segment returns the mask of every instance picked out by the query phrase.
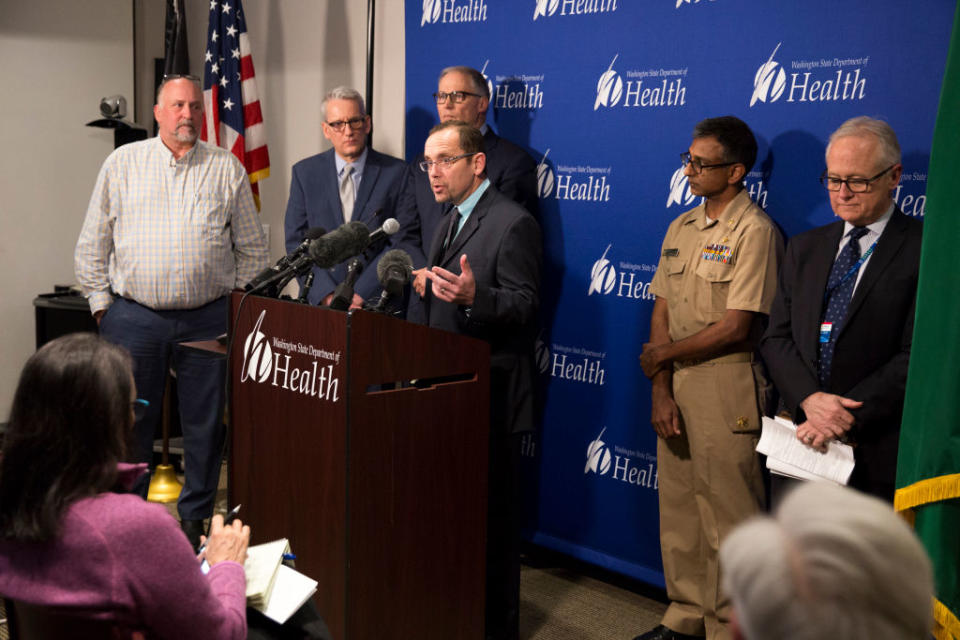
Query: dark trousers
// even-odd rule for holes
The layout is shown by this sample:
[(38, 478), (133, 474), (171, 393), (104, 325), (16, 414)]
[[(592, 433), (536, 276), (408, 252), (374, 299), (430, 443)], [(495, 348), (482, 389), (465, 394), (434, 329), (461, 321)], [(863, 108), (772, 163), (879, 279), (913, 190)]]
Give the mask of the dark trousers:
[(517, 640), (519, 633), (520, 540), (520, 496), (519, 483), (522, 434), (493, 435), (490, 440), (489, 460), (486, 571), (486, 638), (498, 640)]
[[(185, 485), (178, 501), (178, 511), (182, 519), (199, 520), (211, 516), (218, 484), (225, 434), (223, 420), (225, 364), (221, 358), (177, 345), (181, 342), (213, 339), (225, 331), (228, 300), (224, 297), (198, 308), (189, 310), (155, 311), (127, 299), (117, 298), (100, 320), (100, 333), (104, 338), (127, 349), (134, 360), (134, 376), (138, 396), (150, 403), (144, 416), (134, 427), (135, 442), (132, 457), (136, 462), (151, 462), (154, 435), (161, 416), (161, 407), (167, 372), (172, 364), (177, 376), (178, 402), (184, 440)], [(133, 489), (146, 497), (150, 477), (144, 477)]]

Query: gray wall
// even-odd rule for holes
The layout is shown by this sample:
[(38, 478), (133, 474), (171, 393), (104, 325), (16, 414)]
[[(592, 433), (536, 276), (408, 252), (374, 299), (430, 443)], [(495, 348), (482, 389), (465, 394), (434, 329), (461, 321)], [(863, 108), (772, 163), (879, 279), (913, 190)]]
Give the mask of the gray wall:
[(113, 0), (64, 1), (50, 0), (0, 0), (0, 84), (4, 89), (0, 133), (5, 149), (0, 155), (0, 182), (3, 186), (0, 220), (0, 316), (3, 325), (0, 331), (0, 421), (5, 421), (22, 364), (35, 348), (33, 298), (57, 284), (73, 284), (73, 251), (100, 163), (113, 147), (112, 131), (83, 126), (99, 117), (99, 98), (118, 93), (132, 96), (133, 74), (130, 3)]
[[(0, 315), (4, 320), (0, 349), (4, 365), (0, 373), (0, 421), (5, 421), (21, 367), (34, 349), (33, 297), (57, 284), (73, 284), (73, 250), (99, 166), (112, 149), (112, 132), (82, 126), (97, 117), (100, 97), (117, 93), (126, 96), (131, 116), (152, 132), (153, 58), (162, 57), (165, 1), (157, 0), (30, 0), (0, 0), (0, 85), (7, 89), (0, 119), (0, 133), (7, 146), (0, 158), (0, 184), (4, 185), (0, 235), (0, 272), (5, 274), (0, 296)], [(330, 147), (321, 132), (318, 107), (325, 89), (344, 83), (365, 91), (367, 2), (357, 0), (243, 0), (271, 156), (271, 176), (261, 183), (262, 219), (270, 228), (272, 257), (282, 256), (282, 224), (292, 163)], [(403, 150), (404, 53), (402, 0), (380, 0), (377, 7), (374, 112), (374, 146), (399, 157)], [(201, 76), (209, 0), (185, 0), (193, 72)], [(133, 31), (136, 35), (138, 109), (134, 115)]]

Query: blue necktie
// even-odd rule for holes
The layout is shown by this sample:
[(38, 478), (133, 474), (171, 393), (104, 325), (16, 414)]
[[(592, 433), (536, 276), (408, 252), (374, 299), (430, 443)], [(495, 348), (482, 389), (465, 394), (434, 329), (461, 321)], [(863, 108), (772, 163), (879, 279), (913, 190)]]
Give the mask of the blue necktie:
[[(859, 269), (850, 273), (861, 257), (859, 239), (868, 232), (866, 227), (854, 227), (848, 234), (849, 240), (837, 257), (832, 267), (827, 285), (828, 296), (825, 306), (822, 323), (832, 323), (828, 341), (820, 340), (819, 363), (818, 372), (821, 389), (826, 389), (829, 383), (836, 340), (845, 319), (855, 286)], [(825, 335), (821, 326), (821, 337)]]

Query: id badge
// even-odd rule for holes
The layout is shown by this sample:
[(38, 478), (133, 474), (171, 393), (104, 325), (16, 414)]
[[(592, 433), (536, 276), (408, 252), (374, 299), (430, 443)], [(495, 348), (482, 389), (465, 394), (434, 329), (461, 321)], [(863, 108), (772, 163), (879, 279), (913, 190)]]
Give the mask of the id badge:
[(832, 322), (824, 322), (820, 324), (819, 341), (822, 344), (829, 343), (831, 339), (832, 328), (833, 324)]

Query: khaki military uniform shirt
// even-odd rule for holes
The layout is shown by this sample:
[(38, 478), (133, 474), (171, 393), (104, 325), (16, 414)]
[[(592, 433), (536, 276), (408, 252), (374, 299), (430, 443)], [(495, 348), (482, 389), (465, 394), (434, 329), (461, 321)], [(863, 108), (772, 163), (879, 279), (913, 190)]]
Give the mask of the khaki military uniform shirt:
[(776, 290), (777, 270), (783, 246), (780, 234), (766, 214), (751, 200), (746, 190), (741, 190), (715, 221), (708, 221), (703, 204), (677, 217), (671, 224), (664, 239), (659, 264), (649, 290), (668, 302), (670, 339), (679, 341), (720, 320), (727, 309), (768, 313)]

